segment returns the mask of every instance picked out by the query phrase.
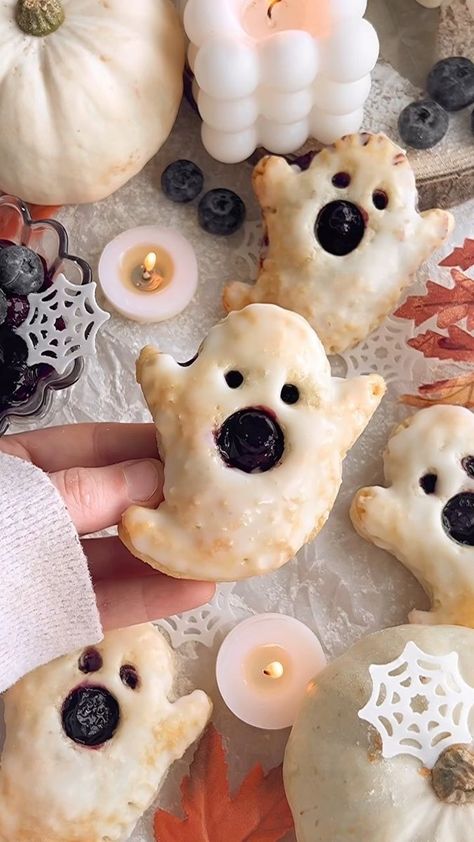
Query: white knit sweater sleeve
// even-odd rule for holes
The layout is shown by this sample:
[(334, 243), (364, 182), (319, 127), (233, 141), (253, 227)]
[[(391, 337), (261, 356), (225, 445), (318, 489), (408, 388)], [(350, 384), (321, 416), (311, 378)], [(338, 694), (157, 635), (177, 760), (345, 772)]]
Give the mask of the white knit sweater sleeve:
[(103, 637), (100, 621), (86, 559), (76, 531), (62, 499), (46, 473), (29, 463), (12, 456), (0, 454), (0, 692), (6, 689), (29, 671), (77, 648), (96, 643)]

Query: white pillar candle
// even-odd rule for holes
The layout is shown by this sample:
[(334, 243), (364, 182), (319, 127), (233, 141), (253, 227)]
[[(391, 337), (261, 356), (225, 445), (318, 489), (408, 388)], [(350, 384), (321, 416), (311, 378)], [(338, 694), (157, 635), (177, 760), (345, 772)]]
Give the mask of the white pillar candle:
[(110, 304), (122, 315), (132, 320), (144, 323), (154, 323), (172, 318), (185, 309), (193, 297), (197, 287), (198, 269), (195, 253), (189, 242), (176, 230), (150, 225), (131, 229), (119, 235), (106, 246), (100, 258), (98, 270), (101, 287)]
[(243, 722), (262, 729), (275, 730), (290, 727), (294, 722), (308, 686), (314, 678), (326, 665), (326, 660), (321, 646), (317, 638), (309, 628), (294, 618), (277, 614), (265, 614), (252, 617), (235, 627), (224, 640), (217, 657), (216, 672), (218, 687), (227, 706)]
[(195, 77), (195, 95), (203, 122), (202, 139), (207, 150), (215, 159), (228, 163), (236, 163), (250, 156), (259, 144), (278, 154), (294, 153), (311, 135), (325, 143), (333, 142), (342, 135), (359, 130), (363, 119), (363, 107), (370, 90), (370, 74), (378, 58), (379, 44), (375, 30), (364, 17), (367, 0), (218, 0), (188, 0), (184, 12), (184, 24), (190, 41), (188, 60)]

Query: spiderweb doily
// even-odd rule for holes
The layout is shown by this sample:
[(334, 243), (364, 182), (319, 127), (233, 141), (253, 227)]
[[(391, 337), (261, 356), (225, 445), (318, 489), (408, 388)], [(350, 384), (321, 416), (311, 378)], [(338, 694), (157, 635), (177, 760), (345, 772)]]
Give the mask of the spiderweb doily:
[(373, 684), (372, 694), (368, 702), (359, 712), (359, 717), (368, 722), (377, 730), (382, 740), (382, 754), (386, 759), (407, 753), (421, 760), (424, 766), (431, 769), (444, 750), (454, 744), (471, 744), (471, 734), (468, 721), (470, 712), (474, 704), (474, 689), (465, 682), (459, 670), (458, 655), (456, 651), (444, 656), (433, 656), (425, 653), (411, 640), (397, 659), (385, 665), (371, 665), (369, 669)]
[(28, 348), (28, 365), (46, 363), (54, 368), (61, 375), (75, 358), (94, 355), (97, 334), (100, 328), (111, 316), (98, 306), (95, 297), (96, 283), (81, 285), (69, 282), (63, 274), (59, 274), (53, 285), (40, 293), (33, 293), (28, 296), (30, 308), (26, 319), (17, 330), (18, 334), (24, 338)]

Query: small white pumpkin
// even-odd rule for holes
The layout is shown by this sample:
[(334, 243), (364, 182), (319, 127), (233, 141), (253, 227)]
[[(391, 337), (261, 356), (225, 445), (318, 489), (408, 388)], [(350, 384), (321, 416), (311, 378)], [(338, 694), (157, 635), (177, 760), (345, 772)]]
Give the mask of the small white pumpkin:
[(177, 13), (170, 0), (3, 0), (0, 5), (0, 189), (19, 196), (26, 201), (41, 204), (89, 203), (108, 196), (138, 172), (158, 150), (169, 134), (175, 120), (182, 93), (182, 74), (184, 63), (184, 37)]
[[(398, 658), (409, 641), (413, 641), (426, 655), (443, 656), (455, 651), (459, 654), (459, 670), (465, 682), (474, 687), (474, 629), (450, 626), (402, 626), (366, 637), (330, 665), (319, 675), (310, 689), (288, 743), (284, 766), (285, 786), (295, 821), (298, 842), (470, 842), (474, 837), (474, 755), (469, 746), (447, 748), (429, 773), (414, 756), (404, 755), (384, 760), (377, 743), (377, 732), (357, 714), (371, 697), (373, 683), (368, 669), (371, 664), (388, 664)], [(470, 733), (474, 735), (474, 715), (471, 709), (469, 723)]]

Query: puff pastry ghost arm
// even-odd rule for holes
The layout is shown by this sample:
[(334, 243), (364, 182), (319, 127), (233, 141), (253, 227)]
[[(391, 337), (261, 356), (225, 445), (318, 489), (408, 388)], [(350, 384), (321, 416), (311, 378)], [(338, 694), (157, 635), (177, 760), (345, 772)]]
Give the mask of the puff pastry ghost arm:
[(155, 730), (155, 735), (159, 749), (158, 754), (167, 753), (172, 760), (180, 759), (189, 746), (200, 736), (210, 719), (212, 712), (212, 703), (203, 691), (196, 690), (190, 695), (180, 698), (170, 706), (170, 713), (165, 721), (161, 721)]
[(340, 421), (337, 426), (343, 452), (348, 451), (364, 430), (382, 399), (386, 389), (384, 379), (378, 375), (372, 375), (362, 376), (345, 381), (338, 381), (336, 385), (336, 395), (334, 405), (334, 412)]

